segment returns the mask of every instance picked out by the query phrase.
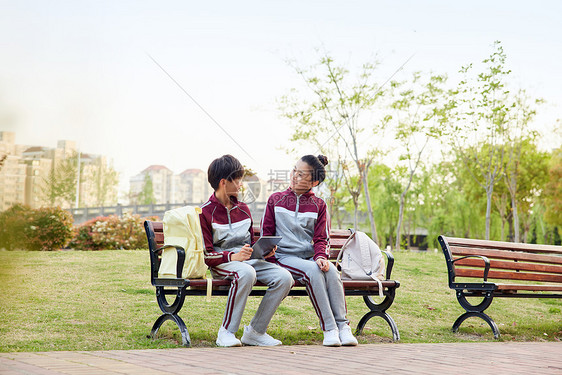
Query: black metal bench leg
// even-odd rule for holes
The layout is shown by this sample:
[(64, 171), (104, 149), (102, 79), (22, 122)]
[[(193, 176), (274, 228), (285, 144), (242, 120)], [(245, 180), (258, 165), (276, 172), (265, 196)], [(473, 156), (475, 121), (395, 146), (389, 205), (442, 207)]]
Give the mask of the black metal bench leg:
[(377, 316), (381, 317), (387, 322), (390, 327), (392, 331), (394, 341), (400, 341), (400, 336), (398, 328), (395, 322), (390, 315), (385, 312), (374, 311), (370, 311), (363, 316), (360, 321), (357, 327), (355, 334), (358, 335), (362, 333), (363, 329), (366, 324), (372, 317)]
[(395, 288), (392, 288), (385, 291), (385, 297), (383, 301), (377, 304), (370, 296), (363, 296), (363, 299), (366, 305), (369, 307), (370, 311), (365, 314), (361, 319), (356, 330), (356, 334), (362, 333), (363, 329), (366, 324), (368, 320), (375, 316), (378, 316), (382, 318), (387, 322), (390, 327), (392, 331), (394, 341), (400, 341), (400, 336), (398, 328), (395, 322), (385, 311), (392, 305), (395, 295)]
[(473, 312), (466, 312), (457, 318), (453, 325), (452, 330), (453, 332), (457, 332), (460, 326), (467, 318), (472, 317), (478, 317), (484, 320), (491, 328), (493, 332), (495, 340), (500, 337), (500, 333), (498, 328), (495, 322), (486, 314), (482, 312), (477, 312), (471, 311)]
[(498, 328), (494, 321), (486, 314), (484, 312), (491, 304), (493, 300), (493, 295), (492, 291), (486, 291), (483, 296), (484, 298), (479, 304), (475, 305), (469, 302), (467, 297), (472, 297), (462, 290), (457, 290), (456, 293), (457, 298), (460, 304), (466, 311), (466, 312), (457, 318), (452, 328), (453, 332), (457, 332), (463, 321), (470, 317), (478, 317), (484, 320), (492, 328), (495, 340), (501, 336)]
[(190, 346), (190, 337), (186, 326), (184, 322), (178, 315), (170, 314), (163, 314), (157, 319), (152, 328), (150, 336), (153, 340), (156, 336), (158, 331), (161, 326), (165, 321), (170, 320), (174, 321), (180, 330), (182, 338), (182, 345), (188, 347)]

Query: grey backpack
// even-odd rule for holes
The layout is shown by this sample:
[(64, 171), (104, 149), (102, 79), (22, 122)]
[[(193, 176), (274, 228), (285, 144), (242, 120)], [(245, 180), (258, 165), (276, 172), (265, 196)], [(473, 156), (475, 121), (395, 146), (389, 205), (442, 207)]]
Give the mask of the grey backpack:
[(352, 233), (339, 252), (336, 263), (340, 266), (342, 280), (374, 280), (378, 282), (379, 296), (383, 298), (383, 287), (381, 281), (385, 279), (385, 264), (381, 250), (378, 246), (368, 235), (363, 232), (352, 230)]

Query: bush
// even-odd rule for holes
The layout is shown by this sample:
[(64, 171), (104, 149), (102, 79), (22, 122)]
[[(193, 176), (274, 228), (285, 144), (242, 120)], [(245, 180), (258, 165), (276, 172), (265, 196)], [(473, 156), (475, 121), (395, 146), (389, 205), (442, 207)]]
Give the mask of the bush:
[(51, 207), (36, 209), (32, 209), (28, 206), (16, 204), (5, 211), (0, 213), (0, 245), (8, 250), (20, 249), (25, 250), (40, 250), (44, 251), (55, 250), (65, 246), (71, 239), (73, 234), (72, 227), (73, 220), (71, 215), (66, 211), (58, 207)]
[(133, 215), (126, 213), (121, 217), (113, 215), (105, 217), (98, 217), (90, 220), (82, 224), (75, 229), (75, 236), (69, 245), (73, 248), (83, 250), (122, 249), (135, 249), (147, 247), (146, 237), (143, 225), (145, 218), (141, 218), (140, 215)]
[(27, 218), (31, 209), (26, 206), (17, 204), (0, 213), (0, 248), (4, 248), (8, 250), (13, 250), (17, 248), (23, 249), (24, 237), (24, 229), (27, 224)]

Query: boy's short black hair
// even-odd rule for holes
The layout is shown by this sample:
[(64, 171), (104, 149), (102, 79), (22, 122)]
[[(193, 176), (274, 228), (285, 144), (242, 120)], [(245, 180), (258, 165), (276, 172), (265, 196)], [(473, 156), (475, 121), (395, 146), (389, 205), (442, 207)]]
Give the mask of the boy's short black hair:
[(244, 168), (240, 161), (231, 155), (223, 155), (223, 156), (214, 160), (210, 165), (208, 169), (208, 181), (214, 190), (218, 189), (220, 181), (223, 179), (230, 181), (244, 177)]

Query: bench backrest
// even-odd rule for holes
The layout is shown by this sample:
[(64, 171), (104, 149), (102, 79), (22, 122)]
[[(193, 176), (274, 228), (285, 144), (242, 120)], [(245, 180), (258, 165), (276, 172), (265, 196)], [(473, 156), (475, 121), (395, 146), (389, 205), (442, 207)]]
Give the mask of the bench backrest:
[(456, 277), (483, 278), (485, 263), (483, 259), (473, 258), (464, 259), (453, 262), (453, 260), (466, 256), (475, 255), (488, 258), (490, 262), (490, 270), (488, 274), (488, 279), (549, 282), (562, 283), (562, 246), (515, 243), (507, 242), (478, 240), (439, 236), (439, 241), (443, 250), (449, 273), (449, 284), (453, 282)]
[[(151, 260), (151, 278), (153, 279), (158, 277), (158, 271), (160, 264), (160, 255), (155, 250), (164, 245), (163, 223), (155, 221), (145, 221), (144, 225), (148, 241)], [(330, 238), (330, 251), (329, 258), (331, 261), (335, 261), (342, 246), (344, 245), (350, 234), (350, 230), (331, 229), (329, 234)], [(260, 232), (260, 227), (253, 227), (255, 239), (259, 238)]]

